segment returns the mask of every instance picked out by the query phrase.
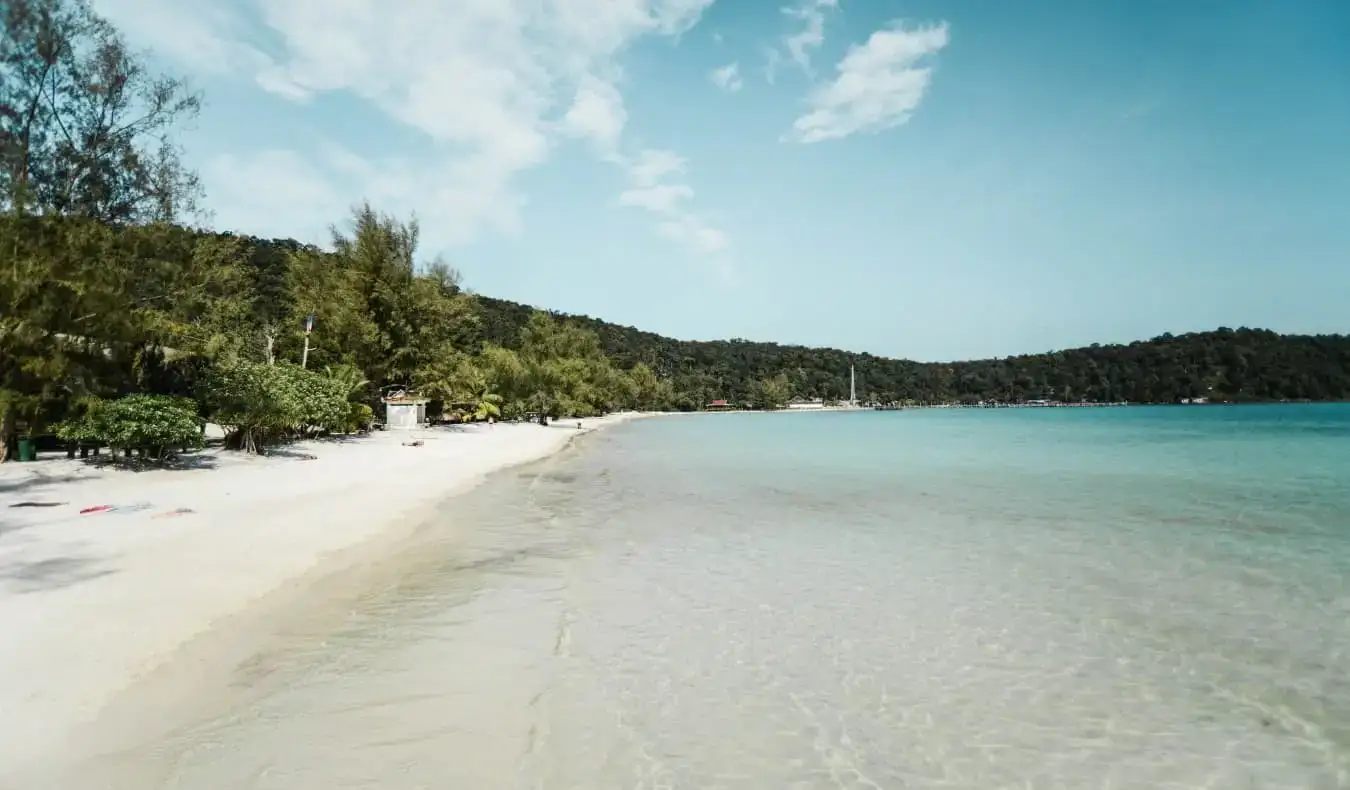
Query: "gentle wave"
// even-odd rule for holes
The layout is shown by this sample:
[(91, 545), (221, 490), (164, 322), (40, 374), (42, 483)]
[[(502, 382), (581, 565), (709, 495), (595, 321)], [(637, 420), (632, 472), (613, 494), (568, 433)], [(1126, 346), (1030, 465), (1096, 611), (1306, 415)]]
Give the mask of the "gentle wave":
[(166, 788), (765, 788), (1350, 788), (1350, 449), (1343, 440), (1350, 408), (1287, 406), (1287, 410), (1089, 410), (1068, 414), (897, 413), (656, 420), (597, 435), (560, 459), (495, 480), (446, 507), (455, 540), (431, 524), (395, 584), (359, 595), (340, 625), (318, 634), (274, 635), (273, 670), (236, 675), (237, 688), (165, 740), (121, 758)]

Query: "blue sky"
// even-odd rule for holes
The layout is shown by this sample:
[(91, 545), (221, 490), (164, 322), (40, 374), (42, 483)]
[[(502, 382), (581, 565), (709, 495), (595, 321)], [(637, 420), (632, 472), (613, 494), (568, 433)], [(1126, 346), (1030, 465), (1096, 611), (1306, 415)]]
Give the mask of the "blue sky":
[(182, 141), (205, 183), (216, 228), (319, 242), (362, 198), (391, 213), (421, 217), (425, 257), (444, 254), (474, 291), (692, 339), (734, 337), (836, 347), (923, 360), (1000, 356), (1228, 325), (1316, 333), (1350, 330), (1350, 5), (1340, 0), (1161, 2), (790, 0), (96, 0), (94, 5), (167, 68), (186, 75), (206, 94), (207, 108)]

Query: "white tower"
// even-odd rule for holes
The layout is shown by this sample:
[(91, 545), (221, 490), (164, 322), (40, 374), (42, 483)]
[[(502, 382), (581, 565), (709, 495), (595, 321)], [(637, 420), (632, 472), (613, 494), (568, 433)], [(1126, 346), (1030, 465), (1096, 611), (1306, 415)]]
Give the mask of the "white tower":
[(856, 381), (855, 376), (854, 367), (851, 363), (850, 368), (850, 394), (849, 403), (852, 407), (857, 405), (856, 390)]

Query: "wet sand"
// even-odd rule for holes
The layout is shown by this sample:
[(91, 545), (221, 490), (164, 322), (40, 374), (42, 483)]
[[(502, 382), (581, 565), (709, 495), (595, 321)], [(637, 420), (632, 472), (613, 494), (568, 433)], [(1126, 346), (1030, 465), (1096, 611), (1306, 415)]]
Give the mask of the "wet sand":
[[(579, 435), (637, 415), (613, 415), (602, 419), (558, 422), (548, 428), (520, 423), (383, 433), (361, 439), (299, 443), (261, 458), (209, 451), (191, 455), (187, 468), (134, 472), (61, 459), (0, 467), (0, 633), (6, 634), (0, 654), (0, 787), (34, 787), (68, 763), (84, 728), (139, 680), (175, 662), (187, 645), (209, 639), (214, 628), (306, 580), (361, 563), (377, 572), (369, 544), (396, 541), (412, 532), (430, 507), (476, 484), (493, 471), (547, 457)], [(175, 670), (188, 674), (207, 669), (199, 659)], [(141, 709), (137, 720), (153, 721), (153, 709)], [(228, 645), (215, 645), (213, 655), (228, 653)], [(52, 506), (11, 507), (28, 501)], [(82, 513), (85, 509), (105, 505), (111, 509)]]

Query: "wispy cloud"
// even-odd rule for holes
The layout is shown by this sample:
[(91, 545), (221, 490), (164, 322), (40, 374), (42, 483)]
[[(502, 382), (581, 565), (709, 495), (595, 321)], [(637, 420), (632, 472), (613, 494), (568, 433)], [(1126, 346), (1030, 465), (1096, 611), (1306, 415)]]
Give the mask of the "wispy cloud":
[(690, 200), (694, 194), (692, 188), (685, 184), (655, 184), (650, 186), (632, 187), (621, 193), (618, 199), (620, 205), (643, 208), (653, 212), (668, 215), (677, 211), (683, 202)]
[(807, 100), (807, 110), (797, 118), (785, 139), (803, 143), (812, 143), (841, 138), (858, 133), (873, 133), (896, 127), (906, 123), (923, 98), (931, 82), (932, 68), (919, 63), (946, 47), (949, 39), (947, 23), (907, 29), (897, 24), (873, 33), (865, 43), (852, 47), (838, 64), (834, 79), (812, 91)]
[(613, 83), (587, 74), (580, 81), (568, 110), (562, 120), (561, 127), (564, 132), (572, 136), (590, 139), (604, 158), (612, 157), (616, 151), (627, 120), (627, 114), (620, 91)]
[(683, 158), (671, 151), (659, 149), (649, 149), (643, 151), (629, 166), (629, 175), (635, 185), (640, 186), (649, 186), (655, 184), (668, 175), (679, 173), (684, 170), (686, 162)]
[(775, 83), (778, 71), (782, 64), (782, 57), (780, 52), (776, 47), (767, 46), (763, 48), (764, 62), (763, 74), (766, 81), (771, 85)]
[[(515, 189), (515, 176), (547, 159), (558, 138), (588, 139), (602, 157), (619, 163), (626, 120), (619, 57), (642, 37), (676, 38), (694, 26), (714, 0), (413, 0), (392, 4), (375, 0), (256, 0), (227, 14), (228, 3), (209, 0), (94, 0), (95, 4), (136, 42), (199, 73), (243, 75), (284, 100), (298, 101), (329, 92), (350, 93), (427, 140), (430, 157), (406, 155), (365, 169), (377, 183), (353, 182), (312, 151), (298, 150), (294, 155), (307, 162), (307, 190), (326, 182), (348, 203), (375, 186), (386, 196), (388, 210), (420, 213), (430, 240), (448, 243), (467, 240), (484, 230), (510, 231), (518, 226), (521, 197)], [(246, 29), (265, 28), (277, 44), (269, 57), (246, 42)], [(278, 151), (233, 154), (237, 169), (251, 156), (255, 164), (277, 164)]]
[(713, 83), (723, 90), (729, 92), (738, 92), (743, 86), (743, 81), (739, 73), (739, 65), (736, 61), (711, 71), (710, 78)]
[(618, 198), (619, 205), (640, 208), (657, 215), (656, 230), (663, 236), (700, 255), (710, 255), (725, 250), (730, 243), (726, 233), (687, 209), (686, 204), (694, 197), (694, 190), (681, 179), (685, 171), (686, 161), (672, 151), (660, 149), (646, 149), (627, 165), (630, 186)]
[(227, 4), (209, 0), (93, 0), (96, 10), (120, 29), (133, 35), (137, 44), (152, 50), (159, 56), (183, 64), (196, 72), (217, 75), (239, 69), (261, 71), (275, 67), (272, 59), (243, 39), (244, 18)]
[(338, 187), (345, 177), (337, 168), (328, 169), (289, 150), (265, 150), (238, 154), (224, 154), (206, 163), (200, 175), (212, 186), (208, 198), (218, 221), (230, 228), (240, 228), (259, 235), (275, 237), (297, 237), (321, 244), (327, 244), (326, 230), (350, 209), (351, 202)]
[(811, 73), (811, 56), (813, 51), (820, 48), (824, 41), (825, 12), (837, 8), (837, 0), (802, 0), (797, 5), (781, 8), (782, 12), (800, 23), (800, 28), (795, 32), (784, 37), (783, 44), (791, 60), (807, 73)]

